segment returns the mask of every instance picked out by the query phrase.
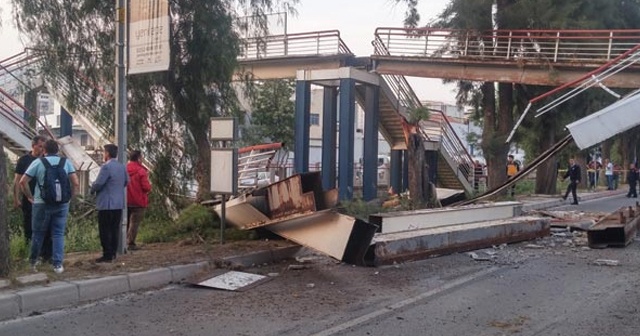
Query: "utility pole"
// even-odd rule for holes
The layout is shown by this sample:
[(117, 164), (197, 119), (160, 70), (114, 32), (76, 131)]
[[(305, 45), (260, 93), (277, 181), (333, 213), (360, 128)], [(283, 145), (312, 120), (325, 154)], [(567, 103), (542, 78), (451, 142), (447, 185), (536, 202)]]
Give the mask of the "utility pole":
[[(126, 26), (128, 14), (127, 0), (116, 0), (116, 21), (117, 25), (116, 30), (116, 92), (115, 115), (115, 131), (116, 141), (118, 148), (118, 159), (121, 163), (126, 164), (127, 130), (126, 117), (127, 97), (125, 57), (126, 47)], [(125, 206), (122, 212), (120, 236), (118, 246), (118, 254), (124, 255), (126, 246), (126, 220), (127, 216), (126, 199), (126, 188), (123, 188), (125, 202)]]

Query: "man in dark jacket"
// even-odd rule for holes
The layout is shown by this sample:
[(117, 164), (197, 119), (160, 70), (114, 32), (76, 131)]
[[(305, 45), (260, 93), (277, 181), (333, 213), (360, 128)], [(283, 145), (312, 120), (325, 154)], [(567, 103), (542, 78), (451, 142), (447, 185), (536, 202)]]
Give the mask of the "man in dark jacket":
[(567, 188), (565, 195), (563, 196), (563, 200), (566, 200), (571, 191), (573, 198), (573, 205), (578, 205), (578, 200), (576, 190), (577, 185), (580, 181), (581, 173), (581, 169), (576, 163), (574, 158), (571, 157), (569, 167), (564, 175), (564, 179), (570, 178), (570, 182)]
[(633, 197), (633, 198), (637, 198), (637, 196), (636, 185), (640, 177), (640, 173), (638, 171), (635, 166), (635, 164), (630, 164), (630, 166), (629, 170), (627, 174), (627, 181), (629, 185), (629, 191), (627, 195), (628, 198)]
[(128, 250), (137, 250), (136, 239), (139, 226), (144, 217), (145, 210), (148, 205), (148, 194), (151, 190), (151, 186), (148, 177), (147, 169), (140, 163), (142, 156), (140, 150), (133, 150), (130, 155), (129, 162), (127, 165), (127, 170), (129, 177), (129, 183), (127, 187), (127, 211), (128, 215), (127, 228), (127, 238)]

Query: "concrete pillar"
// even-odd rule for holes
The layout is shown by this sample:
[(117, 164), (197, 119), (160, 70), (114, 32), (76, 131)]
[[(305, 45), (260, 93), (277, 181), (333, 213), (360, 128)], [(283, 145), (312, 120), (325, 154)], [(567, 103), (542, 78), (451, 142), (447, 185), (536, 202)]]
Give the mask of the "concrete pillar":
[(402, 150), (391, 150), (390, 159), (390, 184), (393, 189), (396, 193), (400, 193), (402, 190)]
[(337, 161), (336, 157), (337, 139), (337, 88), (333, 87), (325, 87), (323, 94), (323, 105), (322, 154), (322, 178), (323, 188), (326, 190), (332, 189), (336, 187), (336, 167)]
[(296, 84), (295, 121), (295, 130), (294, 135), (295, 139), (294, 156), (295, 154), (294, 165), (295, 172), (299, 173), (308, 172), (309, 168), (309, 151), (310, 133), (309, 129), (310, 125), (310, 102), (311, 98), (310, 89), (310, 82), (298, 80)]
[(379, 87), (367, 85), (365, 92), (364, 135), (363, 164), (363, 200), (368, 201), (377, 198), (378, 154), (378, 134), (379, 112)]
[(355, 119), (355, 81), (350, 78), (340, 79), (339, 126), (339, 160), (338, 174), (339, 200), (350, 200), (353, 196), (354, 155)]
[(68, 136), (72, 136), (72, 128), (73, 120), (71, 116), (67, 111), (67, 110), (62, 107), (60, 109), (60, 125), (59, 136), (61, 137)]

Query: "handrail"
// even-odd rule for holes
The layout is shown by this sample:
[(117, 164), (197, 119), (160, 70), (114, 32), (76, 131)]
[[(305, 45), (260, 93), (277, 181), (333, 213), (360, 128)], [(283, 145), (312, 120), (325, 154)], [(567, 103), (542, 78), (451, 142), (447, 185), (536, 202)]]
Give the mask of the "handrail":
[[(453, 129), (449, 121), (442, 111), (435, 110), (431, 110), (430, 118), (426, 121), (437, 123), (439, 132), (430, 136), (421, 126), (421, 130), (429, 140), (438, 141), (443, 149), (454, 162), (456, 167), (453, 167), (457, 175), (458, 171), (462, 174), (465, 180), (472, 184), (474, 176), (473, 171), (473, 159), (462, 142)], [(419, 99), (404, 76), (399, 75), (381, 74), (382, 77), (392, 90), (400, 105), (411, 108), (417, 108), (423, 106)], [(379, 55), (390, 55), (386, 46), (379, 36), (376, 36), (372, 43), (374, 47), (374, 52)]]
[(516, 131), (530, 110), (533, 104), (541, 100), (570, 87), (575, 86), (573, 89), (541, 107), (536, 115), (538, 117), (567, 101), (595, 85), (600, 85), (606, 90), (609, 90), (600, 84), (602, 80), (606, 79), (615, 74), (640, 61), (640, 43), (632, 48), (594, 70), (572, 81), (559, 86), (545, 93), (530, 99), (528, 104), (518, 120), (512, 129), (506, 141), (510, 142)]
[(10, 100), (24, 111), (35, 117), (36, 122), (40, 124), (40, 125), (47, 133), (52, 139), (56, 139), (56, 138), (51, 131), (38, 117), (36, 113), (27, 108), (14, 98), (1, 88), (0, 89), (0, 95), (7, 97)]
[(243, 49), (237, 58), (246, 60), (285, 57), (289, 56), (330, 55), (353, 55), (353, 53), (344, 42), (341, 38), (339, 30), (327, 30), (321, 31), (287, 34), (272, 35), (264, 37), (257, 37), (245, 38), (241, 45)]
[(601, 63), (612, 59), (640, 43), (640, 30), (523, 30), (469, 30), (426, 28), (392, 28), (382, 27), (376, 29), (375, 36), (386, 42), (391, 56), (420, 57), (447, 59), (464, 58), (470, 61), (474, 59), (485, 62), (490, 60), (541, 63), (567, 63), (571, 64), (588, 62)]

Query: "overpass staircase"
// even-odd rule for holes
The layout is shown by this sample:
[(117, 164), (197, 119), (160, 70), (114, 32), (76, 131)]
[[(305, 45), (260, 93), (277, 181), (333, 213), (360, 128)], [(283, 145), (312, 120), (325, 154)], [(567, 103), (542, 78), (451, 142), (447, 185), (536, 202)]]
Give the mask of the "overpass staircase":
[[(353, 67), (367, 72), (370, 68), (369, 60), (357, 59), (341, 39), (338, 30), (270, 36), (254, 41), (247, 39), (243, 45), (244, 51), (238, 59), (241, 68), (252, 72), (260, 79), (295, 78), (297, 70), (335, 69), (345, 67)], [(439, 187), (464, 190), (468, 192), (473, 192), (473, 161), (442, 111), (432, 111), (429, 120), (420, 121), (421, 132), (427, 141), (425, 148), (438, 151), (437, 183)], [(406, 149), (406, 139), (404, 130), (407, 126), (408, 112), (412, 109), (423, 107), (419, 99), (403, 75), (368, 73), (379, 78), (379, 132), (390, 145), (391, 149)], [(376, 38), (373, 42), (375, 55), (388, 55), (389, 52), (382, 39)], [(364, 107), (365, 89), (356, 85), (355, 95), (356, 101)]]
[[(41, 68), (42, 64), (45, 60), (43, 55), (34, 51), (26, 50), (7, 59), (0, 61), (0, 112), (0, 134), (11, 151), (18, 155), (22, 155), (30, 150), (32, 137), (40, 133), (39, 129), (43, 130), (51, 138), (57, 140), (63, 153), (72, 161), (78, 171), (87, 171), (89, 181), (95, 180), (99, 170), (99, 166), (92, 157), (70, 137), (57, 138), (50, 130), (48, 125), (42, 121), (36, 111), (31, 111), (17, 100), (26, 92), (45, 87), (55, 98), (92, 137), (98, 141), (105, 138), (103, 134), (110, 134), (104, 129), (100, 129), (94, 121), (96, 120), (95, 111), (100, 111), (90, 96), (92, 92), (97, 91), (80, 79), (70, 80), (60, 72), (45, 80)], [(36, 120), (37, 128), (29, 123), (28, 119)], [(103, 103), (98, 99), (98, 104)], [(75, 86), (73, 91), (71, 85)]]

